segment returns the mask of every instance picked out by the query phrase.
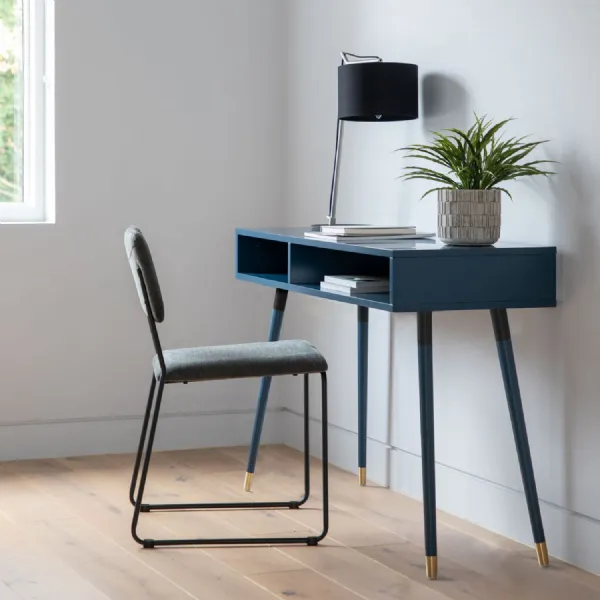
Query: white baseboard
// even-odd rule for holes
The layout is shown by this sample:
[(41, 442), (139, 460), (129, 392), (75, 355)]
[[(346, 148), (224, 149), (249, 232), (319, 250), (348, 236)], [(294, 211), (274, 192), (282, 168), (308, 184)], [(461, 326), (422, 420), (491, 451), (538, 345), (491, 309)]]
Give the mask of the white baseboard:
[[(329, 463), (349, 472), (357, 473), (358, 436), (355, 432), (330, 424), (328, 432), (329, 436)], [(388, 474), (389, 448), (383, 443), (368, 438), (367, 445), (368, 466), (367, 475), (368, 479), (380, 485), (387, 486)], [(284, 407), (279, 418), (281, 434), (285, 444), (299, 450), (303, 449), (303, 416)], [(314, 456), (321, 457), (321, 419), (311, 418), (310, 434), (311, 438), (311, 452)]]
[[(436, 482), (437, 504), (440, 509), (532, 547), (533, 542), (524, 493), (492, 482), (442, 464), (436, 463)], [(575, 513), (557, 505), (540, 500), (542, 516), (550, 554), (593, 573), (600, 573), (600, 522), (585, 515)], [(421, 457), (393, 447), (390, 457), (390, 488), (420, 500), (422, 499), (421, 473)]]
[[(533, 543), (525, 496), (521, 490), (514, 490), (436, 462), (437, 508), (532, 547)], [(548, 548), (551, 555), (591, 572), (600, 574), (600, 521), (545, 501), (540, 501)], [(397, 448), (391, 448), (375, 440), (368, 440), (368, 479), (422, 501), (422, 484), (421, 457)], [(356, 472), (357, 433), (331, 425), (329, 431), (330, 463), (350, 472)], [(302, 415), (283, 408), (280, 418), (280, 425), (285, 445), (302, 450)], [(311, 418), (311, 452), (320, 457), (320, 420)]]
[[(0, 461), (129, 452), (135, 452), (141, 424), (141, 416), (127, 416), (38, 422), (0, 423)], [(438, 508), (531, 546), (531, 533), (524, 493), (438, 463), (436, 468)], [(241, 411), (216, 411), (166, 414), (162, 416), (156, 439), (156, 448), (164, 450), (241, 445), (249, 444), (254, 416), (254, 410)], [(550, 554), (594, 573), (600, 573), (600, 521), (541, 500), (542, 513)], [(420, 457), (374, 440), (368, 440), (368, 479), (417, 499), (422, 498)], [(268, 413), (263, 433), (262, 443), (284, 443), (296, 449), (302, 450), (302, 416), (287, 409), (273, 409)], [(329, 431), (330, 462), (347, 471), (356, 472), (357, 433), (330, 424)], [(319, 419), (311, 419), (311, 453), (321, 456)]]
[[(0, 423), (0, 461), (90, 455), (95, 454), (136, 452), (142, 421), (142, 415), (120, 417), (102, 417), (90, 419), (73, 419), (10, 423)], [(186, 413), (165, 413), (160, 417), (155, 446), (156, 450), (166, 450), (245, 445), (250, 443), (254, 414), (253, 410), (234, 411), (197, 411)], [(262, 438), (263, 443), (281, 443), (283, 438), (278, 425), (280, 409), (268, 411)]]

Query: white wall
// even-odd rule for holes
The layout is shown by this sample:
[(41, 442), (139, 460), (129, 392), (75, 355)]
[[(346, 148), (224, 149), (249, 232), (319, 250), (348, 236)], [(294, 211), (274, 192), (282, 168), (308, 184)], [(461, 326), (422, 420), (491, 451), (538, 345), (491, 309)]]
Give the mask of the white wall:
[[(328, 199), (336, 109), (336, 71), (340, 50), (379, 55), (390, 61), (416, 62), (420, 66), (422, 100), (421, 119), (410, 123), (348, 124), (340, 190), (340, 220), (411, 223), (428, 230), (435, 228), (435, 200), (417, 201), (425, 186), (397, 182), (403, 162), (391, 151), (403, 145), (428, 140), (431, 128), (468, 125), (473, 110), (496, 118), (519, 117), (509, 128), (513, 134), (530, 133), (550, 139), (545, 156), (562, 162), (554, 180), (511, 185), (515, 202), (505, 201), (503, 209), (503, 240), (558, 245), (561, 307), (554, 309), (512, 311), (510, 316), (536, 474), (550, 552), (600, 573), (600, 489), (597, 466), (600, 449), (600, 382), (599, 243), (595, 225), (600, 216), (600, 145), (600, 84), (598, 72), (600, 5), (592, 0), (527, 0), (440, 2), (436, 0), (294, 0), (289, 7), (287, 221), (291, 226), (323, 219)], [(439, 507), (531, 544), (532, 540), (489, 317), (483, 311), (434, 315), (434, 353)], [(372, 312), (370, 404), (371, 408), (369, 476), (417, 498), (421, 493), (415, 315), (394, 315), (390, 328), (386, 316)], [(290, 302), (286, 334), (315, 340), (331, 363), (332, 456), (337, 463), (351, 469), (356, 465), (355, 310), (313, 299), (296, 297)], [(290, 403), (284, 419), (287, 437), (298, 430), (297, 406)], [(392, 414), (388, 420), (387, 401), (391, 398)]]
[[(63, 1), (56, 5), (57, 225), (4, 225), (0, 232), (0, 253), (4, 258), (0, 299), (1, 361), (0, 459), (133, 450), (149, 384), (152, 347), (146, 321), (140, 309), (123, 247), (125, 226), (138, 223), (149, 239), (163, 286), (167, 318), (162, 328), (164, 347), (245, 341), (261, 338), (271, 305), (268, 291), (234, 282), (234, 227), (281, 223), (283, 84), (283, 5), (277, 0), (175, 0), (167, 3), (156, 0)], [(255, 382), (169, 388), (164, 410), (171, 414), (157, 437), (161, 447), (239, 444), (249, 440), (257, 386)], [(279, 440), (269, 423), (265, 440)]]

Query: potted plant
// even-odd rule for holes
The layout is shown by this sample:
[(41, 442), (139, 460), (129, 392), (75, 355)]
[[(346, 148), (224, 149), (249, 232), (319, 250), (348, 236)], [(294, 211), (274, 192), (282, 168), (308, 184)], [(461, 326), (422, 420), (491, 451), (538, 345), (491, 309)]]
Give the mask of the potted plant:
[(401, 177), (405, 180), (421, 179), (441, 184), (426, 192), (422, 198), (436, 191), (438, 195), (438, 238), (448, 245), (488, 245), (496, 243), (500, 237), (501, 215), (501, 196), (503, 191), (512, 199), (511, 194), (501, 186), (505, 182), (536, 175), (547, 176), (554, 173), (543, 169), (545, 164), (555, 162), (546, 160), (526, 160), (530, 153), (546, 141), (526, 141), (528, 137), (503, 139), (501, 130), (513, 119), (507, 119), (495, 124), (475, 115), (475, 122), (467, 132), (455, 128), (433, 133), (435, 139), (429, 145), (416, 144), (401, 149), (407, 158), (427, 161), (435, 166), (408, 166), (406, 174)]

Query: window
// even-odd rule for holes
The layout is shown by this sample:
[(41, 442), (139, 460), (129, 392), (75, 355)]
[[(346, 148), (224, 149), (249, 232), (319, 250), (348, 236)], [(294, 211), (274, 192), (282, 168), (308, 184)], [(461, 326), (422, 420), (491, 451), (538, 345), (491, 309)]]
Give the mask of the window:
[(0, 0), (0, 222), (52, 222), (54, 218), (54, 115), (53, 70), (54, 47), (53, 31), (54, 17), (54, 0)]

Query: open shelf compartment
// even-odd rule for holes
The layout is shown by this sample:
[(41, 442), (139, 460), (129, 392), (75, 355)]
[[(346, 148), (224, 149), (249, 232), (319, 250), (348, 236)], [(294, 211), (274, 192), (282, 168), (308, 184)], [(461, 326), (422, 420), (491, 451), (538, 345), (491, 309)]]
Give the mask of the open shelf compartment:
[(237, 272), (240, 274), (287, 284), (289, 279), (288, 262), (288, 243), (242, 235), (237, 235)]
[[(289, 284), (319, 291), (321, 282), (326, 275), (370, 275), (390, 279), (391, 259), (383, 256), (356, 253), (298, 244), (290, 244), (290, 259)], [(360, 294), (351, 298), (368, 300), (374, 304), (391, 305), (391, 290), (387, 293), (376, 293)], [(339, 299), (345, 296), (328, 292), (321, 292), (323, 296)]]

